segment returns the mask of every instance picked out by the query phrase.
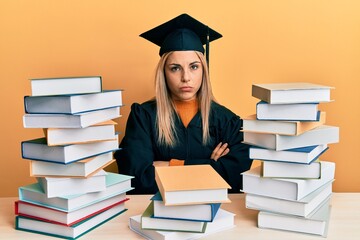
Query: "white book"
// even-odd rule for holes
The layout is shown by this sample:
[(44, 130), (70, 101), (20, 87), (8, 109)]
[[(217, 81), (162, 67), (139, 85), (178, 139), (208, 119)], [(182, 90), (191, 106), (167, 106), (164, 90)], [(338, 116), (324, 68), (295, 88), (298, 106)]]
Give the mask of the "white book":
[(106, 176), (106, 189), (103, 191), (83, 194), (79, 194), (56, 197), (52, 198), (48, 198), (38, 183), (30, 184), (19, 188), (19, 200), (62, 211), (71, 212), (83, 208), (101, 201), (132, 190), (131, 183), (132, 176), (125, 175), (108, 172)]
[(109, 120), (114, 119), (120, 117), (120, 106), (111, 108), (82, 113), (68, 115), (70, 114), (25, 114), (23, 117), (23, 126), (26, 128), (82, 128)]
[(99, 226), (109, 220), (117, 216), (125, 211), (124, 206), (122, 205), (117, 205), (109, 209), (93, 216), (78, 223), (72, 226), (61, 225), (48, 222), (20, 216), (16, 216), (15, 228), (18, 230), (30, 231), (31, 232), (48, 235), (63, 238), (71, 239), (75, 239), (85, 234)]
[(326, 125), (323, 125), (308, 131), (300, 135), (296, 136), (291, 136), (275, 134), (262, 133), (248, 132), (244, 132), (244, 143), (252, 145), (269, 149), (272, 149), (277, 151), (297, 148), (316, 145), (335, 143), (339, 142), (339, 127)]
[(34, 114), (35, 113), (42, 113), (46, 114), (50, 113), (65, 114), (72, 114), (79, 113), (122, 106), (122, 90), (108, 90), (103, 92), (84, 94), (61, 95), (43, 96), (24, 96), (24, 102), (25, 112)]
[(102, 191), (106, 189), (106, 171), (102, 170), (90, 177), (86, 178), (76, 178), (54, 177), (38, 177), (37, 180), (41, 187), (44, 192), (48, 198), (57, 197), (76, 194), (82, 194)]
[(269, 104), (263, 101), (256, 104), (256, 115), (258, 120), (279, 120), (302, 121), (314, 121), (318, 120), (319, 114), (318, 107), (319, 103), (305, 103), (283, 104)]
[(290, 215), (276, 213), (270, 212), (260, 211), (258, 215), (258, 228), (265, 228), (295, 232), (317, 235), (326, 237), (328, 230), (331, 208), (328, 200), (308, 217), (302, 217)]
[(68, 164), (60, 164), (53, 162), (38, 161), (36, 160), (30, 160), (30, 176), (35, 177), (43, 177), (47, 176), (51, 177), (88, 177), (94, 174), (100, 170), (104, 168), (115, 161), (113, 158), (113, 152), (108, 152), (103, 154), (102, 154), (82, 160)]
[(55, 146), (48, 146), (45, 138), (40, 138), (21, 142), (22, 150), (22, 158), (26, 159), (42, 161), (50, 162), (54, 162), (62, 164), (67, 164), (81, 160), (108, 152), (112, 152), (118, 149), (118, 139), (117, 136), (115, 140), (103, 141), (89, 143), (79, 144), (75, 144)]
[(297, 163), (308, 164), (315, 160), (327, 150), (328, 150), (327, 144), (322, 144), (324, 145), (319, 145), (299, 148), (291, 149), (287, 150), (277, 151), (269, 149), (256, 147), (252, 146), (249, 150), (249, 155), (251, 159), (254, 159), (267, 161), (267, 160), (271, 161), (286, 162)]
[(122, 193), (113, 197), (103, 200), (87, 206), (83, 208), (69, 212), (57, 210), (43, 206), (31, 203), (20, 201), (15, 201), (16, 207), (16, 215), (32, 218), (64, 225), (70, 226), (75, 224), (81, 221), (94, 215), (104, 211), (116, 205), (122, 204), (125, 209), (125, 203), (128, 199), (126, 197), (126, 193)]
[(321, 177), (321, 173), (322, 161), (317, 160), (309, 164), (304, 164), (290, 163), (270, 161), (262, 161), (261, 165), (262, 167), (262, 177), (279, 178), (287, 178), (310, 179), (317, 179)]
[(68, 77), (46, 78), (42, 78), (30, 79), (31, 89), (31, 95), (34, 96), (57, 95), (72, 94), (97, 93), (102, 91), (102, 80), (101, 76), (82, 76), (78, 77)]
[(291, 200), (287, 200), (254, 194), (247, 193), (245, 196), (245, 204), (246, 208), (255, 210), (271, 212), (292, 215), (306, 217), (308, 216), (324, 202), (331, 197), (332, 191), (332, 182), (330, 182), (317, 189), (303, 198), (297, 201)]
[(303, 198), (320, 187), (324, 185), (329, 182), (334, 180), (335, 170), (335, 163), (329, 162), (324, 161), (322, 165), (321, 174), (320, 179), (296, 179), (274, 178), (265, 178), (261, 177), (261, 166), (254, 168), (242, 173), (243, 179), (243, 187), (242, 192), (277, 198), (288, 200), (299, 200)]
[(234, 218), (235, 214), (221, 209), (220, 208), (213, 222), (207, 223), (207, 227), (204, 233), (177, 232), (175, 231), (162, 231), (142, 229), (141, 226), (141, 215), (132, 216), (129, 220), (129, 226), (131, 230), (137, 233), (147, 239), (160, 240), (179, 240), (192, 239), (196, 239), (208, 236), (208, 235), (227, 230), (234, 227)]
[(330, 96), (330, 91), (332, 87), (316, 84), (310, 83), (294, 82), (289, 83), (280, 83), (258, 84), (252, 84), (252, 96), (259, 99), (271, 104), (309, 103), (329, 102), (331, 101)]
[(117, 123), (111, 120), (103, 122), (84, 128), (50, 128), (44, 129), (44, 131), (48, 146), (64, 145), (69, 144), (77, 144), (108, 140), (112, 140), (116, 139), (116, 133), (115, 126)]
[(247, 132), (270, 133), (284, 135), (299, 135), (305, 132), (320, 126), (324, 124), (326, 120), (326, 112), (320, 112), (318, 121), (300, 121), (278, 120), (258, 120), (256, 114), (251, 115), (243, 118), (243, 127), (242, 131)]

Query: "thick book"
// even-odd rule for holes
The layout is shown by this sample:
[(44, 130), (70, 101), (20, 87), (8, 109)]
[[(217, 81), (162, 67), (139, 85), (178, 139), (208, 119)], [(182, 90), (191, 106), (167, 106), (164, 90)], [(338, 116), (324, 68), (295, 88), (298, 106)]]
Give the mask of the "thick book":
[(50, 208), (69, 212), (77, 210), (101, 201), (132, 190), (131, 183), (132, 176), (125, 175), (108, 172), (106, 176), (106, 189), (103, 191), (83, 194), (79, 194), (57, 197), (52, 198), (48, 198), (38, 183), (35, 183), (20, 187), (19, 189), (19, 200), (43, 206)]
[(279, 151), (284, 150), (304, 147), (324, 144), (328, 144), (335, 143), (339, 142), (339, 127), (326, 125), (322, 125), (297, 136), (291, 136), (275, 134), (263, 133), (248, 132), (244, 132), (244, 143), (256, 146), (274, 150)]
[(326, 119), (326, 115), (325, 112), (321, 112), (318, 121), (286, 121), (264, 120), (258, 120), (255, 114), (248, 116), (243, 118), (243, 127), (242, 131), (247, 132), (269, 133), (283, 135), (299, 135), (305, 132), (320, 126), (324, 124)]
[(99, 141), (112, 140), (116, 139), (116, 131), (115, 126), (117, 123), (111, 120), (103, 122), (84, 128), (48, 128), (44, 129), (44, 131), (48, 146), (64, 145), (71, 144), (77, 144), (95, 142)]
[(19, 230), (36, 233), (56, 237), (71, 239), (76, 239), (80, 237), (110, 220), (119, 215), (127, 210), (121, 204), (112, 207), (104, 211), (82, 221), (70, 226), (52, 223), (35, 219), (20, 216), (16, 216), (15, 227), (18, 231)]
[(153, 217), (154, 212), (154, 208), (152, 200), (146, 209), (141, 216), (141, 228), (144, 229), (148, 229), (162, 231), (170, 231), (187, 232), (191, 232), (204, 233), (206, 228), (207, 224), (206, 222), (198, 221), (180, 220), (176, 219), (169, 219), (157, 218)]
[(26, 128), (83, 128), (105, 121), (114, 119), (120, 117), (120, 106), (111, 108), (82, 113), (68, 115), (70, 114), (25, 114), (23, 117), (23, 126)]
[(327, 236), (330, 217), (331, 211), (331, 206), (327, 200), (326, 202), (311, 214), (311, 216), (306, 217), (302, 217), (284, 214), (262, 211), (258, 212), (258, 228), (264, 228), (294, 232), (317, 235), (325, 237)]
[(148, 239), (159, 240), (176, 240), (195, 239), (202, 238), (210, 235), (215, 233), (225, 231), (234, 227), (234, 218), (235, 214), (229, 212), (222, 209), (219, 209), (218, 213), (215, 218), (213, 222), (208, 222), (205, 232), (203, 233), (178, 232), (174, 231), (162, 231), (143, 229), (141, 227), (141, 215), (132, 216), (129, 220), (129, 226), (131, 230), (137, 233), (143, 237)]
[(106, 175), (107, 173), (103, 170), (102, 170), (90, 177), (86, 178), (81, 178), (47, 177), (38, 177), (37, 180), (45, 194), (49, 198), (64, 196), (78, 194), (82, 194), (94, 192), (104, 191), (106, 188)]
[(101, 92), (86, 94), (59, 95), (55, 96), (24, 96), (24, 104), (25, 112), (33, 114), (39, 113), (73, 114), (80, 113), (109, 108), (122, 106), (122, 90), (109, 90)]
[(39, 220), (63, 225), (70, 226), (89, 218), (110, 208), (121, 204), (125, 210), (125, 201), (129, 200), (129, 198), (126, 198), (126, 193), (123, 193), (116, 196), (101, 201), (80, 209), (73, 211), (69, 212), (57, 210), (31, 203), (20, 201), (15, 201), (15, 214), (21, 216)]
[(31, 89), (31, 95), (34, 96), (57, 95), (74, 94), (97, 93), (102, 91), (102, 80), (101, 76), (80, 76), (76, 77), (67, 77), (45, 78), (38, 78), (30, 79)]
[(53, 146), (48, 146), (45, 138), (40, 138), (21, 142), (21, 146), (22, 158), (26, 159), (42, 161), (51, 162), (55, 162), (61, 164), (67, 164), (91, 157), (105, 153), (114, 151), (118, 149), (118, 139), (116, 134), (116, 140), (102, 141), (97, 142), (82, 144), (76, 144)]
[(155, 179), (165, 205), (167, 206), (174, 205), (184, 205), (210, 203), (221, 203), (230, 202), (228, 195), (228, 189), (230, 186), (210, 165), (184, 165), (186, 166), (158, 167), (155, 168)]
[(333, 87), (310, 83), (295, 82), (291, 83), (280, 83), (258, 84), (252, 84), (252, 96), (268, 103), (273, 104), (281, 104), (304, 103), (311, 103), (330, 102), (330, 92)]
[(335, 163), (331, 162), (327, 162), (323, 161), (321, 172), (321, 177), (318, 179), (296, 179), (274, 178), (265, 178), (261, 177), (261, 166), (254, 168), (242, 173), (243, 179), (243, 192), (288, 200), (299, 200), (303, 198), (320, 187), (334, 180), (335, 170)]
[(218, 210), (220, 209), (221, 203), (198, 204), (194, 205), (187, 205), (165, 206), (160, 193), (161, 192), (157, 192), (151, 199), (153, 201), (154, 209), (154, 214), (153, 214), (155, 218), (175, 219), (184, 220), (201, 221), (208, 222), (212, 222)]
[(261, 165), (262, 169), (262, 177), (279, 178), (285, 178), (308, 179), (317, 179), (321, 177), (321, 168), (324, 161), (317, 160), (309, 164), (287, 163), (283, 162), (267, 161), (262, 161)]
[(323, 153), (329, 149), (326, 143), (322, 145), (318, 145), (306, 147), (297, 148), (286, 150), (281, 151), (277, 151), (269, 149), (251, 146), (249, 150), (249, 157), (252, 159), (261, 160), (268, 161), (266, 160), (273, 161), (284, 162), (297, 163), (308, 164), (319, 158)]
[(256, 116), (258, 120), (277, 120), (300, 121), (317, 121), (319, 117), (319, 113), (318, 108), (319, 103), (314, 103), (280, 104), (271, 104), (261, 101), (256, 105)]
[(317, 189), (303, 198), (297, 201), (291, 200), (287, 200), (276, 198), (263, 196), (249, 193), (245, 194), (245, 204), (246, 208), (255, 210), (271, 212), (292, 215), (306, 217), (308, 216), (324, 202), (331, 198), (332, 192), (332, 183), (334, 182), (330, 182)]

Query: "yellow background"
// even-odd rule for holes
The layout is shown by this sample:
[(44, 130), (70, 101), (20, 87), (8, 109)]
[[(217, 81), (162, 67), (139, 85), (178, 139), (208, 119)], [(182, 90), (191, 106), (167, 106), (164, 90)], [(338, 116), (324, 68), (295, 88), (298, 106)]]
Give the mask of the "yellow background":
[[(182, 13), (188, 13), (221, 33), (225, 36), (211, 44), (210, 59), (210, 71), (214, 92), (218, 101), (241, 116), (255, 113), (255, 105), (258, 100), (251, 96), (251, 84), (256, 83), (291, 82), (297, 81), (317, 83), (335, 87), (331, 94), (333, 102), (319, 105), (327, 114), (327, 125), (340, 126), (340, 143), (331, 145), (321, 159), (336, 162), (336, 180), (333, 187), (336, 192), (360, 191), (359, 133), (360, 45), (360, 0), (292, 0), (176, 1), (67, 0), (55, 1), (41, 0), (0, 0), (0, 58), (1, 154), (0, 165), (1, 187), (0, 196), (17, 196), (17, 188), (36, 181), (29, 176), (29, 162), (21, 158), (20, 141), (43, 137), (41, 129), (25, 129), (21, 123), (24, 112), (23, 97), (30, 94), (29, 78), (90, 75), (102, 75), (104, 89), (125, 89), (123, 99), (126, 105), (121, 109), (123, 117), (118, 119), (118, 130), (123, 132), (131, 103), (144, 101), (153, 96), (153, 78), (155, 66), (159, 58), (156, 46), (142, 39), (137, 35)], [(116, 164), (106, 170), (117, 171)]]

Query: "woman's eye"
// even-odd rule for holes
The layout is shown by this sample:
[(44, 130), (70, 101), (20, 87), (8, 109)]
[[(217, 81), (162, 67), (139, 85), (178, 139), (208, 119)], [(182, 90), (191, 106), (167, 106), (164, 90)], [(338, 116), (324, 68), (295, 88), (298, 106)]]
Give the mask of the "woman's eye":
[(178, 71), (181, 69), (177, 66), (174, 66), (173, 68), (172, 66), (170, 70), (173, 72)]
[(189, 67), (194, 70), (198, 69), (200, 67), (196, 64), (192, 65)]

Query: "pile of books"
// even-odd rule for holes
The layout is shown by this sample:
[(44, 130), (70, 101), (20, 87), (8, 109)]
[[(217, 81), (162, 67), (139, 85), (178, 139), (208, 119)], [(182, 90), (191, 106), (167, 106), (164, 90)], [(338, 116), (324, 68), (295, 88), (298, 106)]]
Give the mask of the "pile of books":
[(191, 239), (200, 238), (216, 232), (222, 231), (234, 227), (234, 214), (221, 208), (221, 204), (231, 202), (228, 198), (228, 188), (230, 187), (222, 177), (209, 165), (190, 165), (188, 166), (156, 167), (155, 172), (155, 177), (159, 190), (151, 199), (150, 203), (146, 209), (142, 214), (130, 217), (129, 222), (130, 229), (149, 239)]
[(330, 200), (335, 171), (335, 163), (326, 161), (320, 160), (321, 155), (328, 149), (328, 144), (339, 142), (339, 127), (325, 125), (325, 112), (319, 111), (318, 104), (330, 102), (330, 93), (331, 87), (308, 83), (275, 83), (273, 84), (257, 84), (252, 86), (252, 96), (261, 100), (256, 107), (256, 114), (245, 118), (243, 126), (244, 142), (251, 145), (250, 152), (250, 159), (261, 160), (261, 165), (243, 173), (243, 190), (246, 194), (245, 203), (247, 208), (259, 210), (258, 219), (258, 227), (326, 236), (331, 208)]
[(122, 90), (103, 91), (102, 86), (102, 79), (99, 75), (89, 77), (58, 78), (44, 79), (31, 79), (31, 85), (32, 95), (24, 97), (25, 113), (23, 120), (25, 128), (43, 128), (44, 137), (21, 142), (22, 158), (30, 162), (30, 175), (37, 179), (36, 183), (19, 187), (19, 200), (15, 202), (16, 229), (63, 238), (73, 239), (77, 238), (126, 211), (125, 203), (128, 199), (125, 193), (131, 190), (131, 176), (123, 175), (104, 171), (105, 167), (114, 162), (113, 151), (118, 150), (118, 139), (114, 119), (120, 117), (120, 108), (122, 104)]

